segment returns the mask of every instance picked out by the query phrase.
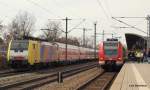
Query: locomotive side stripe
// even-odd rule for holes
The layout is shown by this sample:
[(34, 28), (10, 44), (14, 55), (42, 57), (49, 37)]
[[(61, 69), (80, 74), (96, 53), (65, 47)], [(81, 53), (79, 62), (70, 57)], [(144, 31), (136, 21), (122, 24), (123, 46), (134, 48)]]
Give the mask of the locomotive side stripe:
[(11, 60), (10, 59), (10, 49), (12, 41), (13, 40), (11, 40), (8, 47), (7, 56), (7, 61)]

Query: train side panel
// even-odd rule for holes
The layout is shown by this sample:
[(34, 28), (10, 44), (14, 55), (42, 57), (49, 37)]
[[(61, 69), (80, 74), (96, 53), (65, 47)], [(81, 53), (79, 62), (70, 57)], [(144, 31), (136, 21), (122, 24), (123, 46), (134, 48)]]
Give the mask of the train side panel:
[(34, 65), (36, 63), (40, 63), (40, 51), (39, 53), (40, 47), (40, 43), (37, 41), (29, 41), (29, 50), (28, 48), (29, 53), (28, 57), (28, 61), (30, 65)]
[(123, 57), (124, 52), (123, 51), (123, 47), (121, 43), (119, 41), (118, 45), (119, 43), (118, 48), (118, 56), (116, 61), (116, 65), (120, 66), (121, 65), (123, 64), (124, 60), (124, 55)]
[(72, 48), (68, 50), (68, 60), (72, 61), (75, 60), (75, 61), (79, 59), (79, 55), (78, 48), (76, 47), (74, 48)]
[(56, 61), (58, 61), (58, 48), (60, 48), (56, 46), (46, 42), (42, 43), (41, 42), (40, 49), (40, 62), (44, 63), (48, 63)]
[(64, 61), (65, 59), (65, 48), (60, 47), (59, 50), (59, 61)]
[(99, 46), (99, 51), (98, 55), (99, 57), (99, 63), (100, 65), (104, 65), (105, 63), (104, 57), (105, 59), (104, 52), (104, 45), (102, 41)]

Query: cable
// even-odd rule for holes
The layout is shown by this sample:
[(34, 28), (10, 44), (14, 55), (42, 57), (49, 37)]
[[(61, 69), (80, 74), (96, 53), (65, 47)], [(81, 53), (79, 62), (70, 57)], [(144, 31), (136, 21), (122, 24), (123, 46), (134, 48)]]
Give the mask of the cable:
[(60, 7), (62, 10), (62, 8), (66, 9), (64, 10), (63, 11), (69, 12), (67, 13), (73, 15), (77, 13), (71, 13), (70, 10), (64, 8), (65, 7), (63, 6), (59, 3), (58, 4), (57, 0), (51, 0), (58, 6), (56, 7)]
[(68, 33), (75, 29), (79, 26), (84, 22), (85, 22), (85, 19), (84, 19), (80, 22), (78, 23), (80, 24), (78, 24), (74, 27), (68, 31)]
[(45, 8), (31, 0), (25, 0), (28, 1), (30, 3), (31, 3), (36, 6), (51, 14), (57, 17), (58, 18), (62, 18), (60, 16), (56, 15), (54, 13), (53, 14), (51, 10), (50, 12), (50, 10)]
[(124, 22), (113, 17), (111, 18), (115, 20), (128, 26), (135, 29), (144, 33), (147, 34), (146, 32), (141, 29), (138, 28), (134, 26), (128, 24)]
[(134, 25), (132, 26), (137, 26), (143, 22), (144, 21), (146, 20), (142, 20), (140, 21)]
[(111, 11), (109, 7), (108, 0), (104, 0), (105, 2), (105, 4), (111, 17), (112, 17)]
[(97, 0), (98, 4), (101, 8), (103, 11), (103, 12), (109, 21), (109, 17), (102, 5), (102, 3), (98, 0)]
[[(98, 3), (102, 10), (103, 10), (103, 12), (107, 19), (109, 21), (107, 21), (109, 24), (113, 23), (111, 18), (112, 16), (110, 11), (110, 8), (107, 6), (109, 14), (105, 10), (100, 0), (97, 0)], [(110, 14), (110, 15), (109, 15)]]

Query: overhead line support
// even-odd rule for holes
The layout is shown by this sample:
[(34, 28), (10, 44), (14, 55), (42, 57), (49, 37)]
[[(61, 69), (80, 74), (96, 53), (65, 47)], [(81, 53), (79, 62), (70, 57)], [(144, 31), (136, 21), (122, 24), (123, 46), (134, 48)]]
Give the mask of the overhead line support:
[(66, 19), (61, 19), (66, 21), (66, 32), (65, 30), (66, 38), (66, 45), (64, 46), (66, 46), (65, 50), (66, 48), (65, 53), (66, 53), (65, 56), (66, 61), (67, 59), (67, 46), (68, 40), (67, 42), (68, 38), (68, 20), (72, 20), (67, 18), (69, 17), (64, 18)]

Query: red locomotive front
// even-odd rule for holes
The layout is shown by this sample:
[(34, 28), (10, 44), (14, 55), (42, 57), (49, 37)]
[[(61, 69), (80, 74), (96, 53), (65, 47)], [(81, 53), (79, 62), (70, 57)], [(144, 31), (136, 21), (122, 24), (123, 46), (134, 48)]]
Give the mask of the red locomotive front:
[(100, 43), (99, 48), (99, 63), (103, 68), (113, 66), (117, 67), (115, 66), (122, 66), (123, 62), (124, 62), (123, 57), (123, 48), (122, 44), (118, 41), (104, 41)]

